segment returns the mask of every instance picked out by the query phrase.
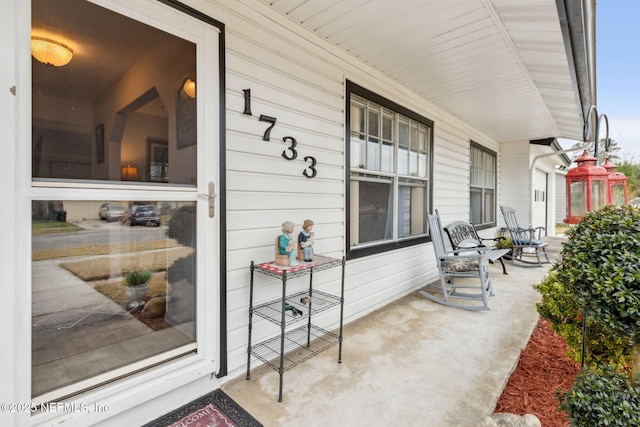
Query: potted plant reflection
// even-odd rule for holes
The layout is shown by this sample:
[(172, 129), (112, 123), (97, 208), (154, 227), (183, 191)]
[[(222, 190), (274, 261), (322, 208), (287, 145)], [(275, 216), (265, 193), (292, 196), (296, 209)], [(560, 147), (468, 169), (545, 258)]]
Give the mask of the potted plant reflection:
[(128, 305), (132, 308), (143, 306), (149, 289), (149, 282), (153, 274), (150, 270), (136, 268), (135, 270), (129, 271), (126, 273), (123, 284), (125, 285), (128, 301)]

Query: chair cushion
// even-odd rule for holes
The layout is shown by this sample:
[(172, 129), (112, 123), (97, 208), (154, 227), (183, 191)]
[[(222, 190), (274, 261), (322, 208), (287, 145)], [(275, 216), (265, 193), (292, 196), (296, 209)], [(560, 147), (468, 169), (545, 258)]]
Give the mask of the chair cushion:
[(459, 257), (460, 258), (441, 260), (441, 267), (444, 272), (461, 272), (479, 270), (479, 258), (475, 258)]
[(479, 241), (471, 239), (468, 239), (461, 241), (457, 246), (458, 249), (468, 249), (482, 247), (484, 246)]
[(534, 239), (517, 239), (513, 241), (514, 244), (520, 246), (545, 246), (548, 244), (545, 242), (540, 240)]

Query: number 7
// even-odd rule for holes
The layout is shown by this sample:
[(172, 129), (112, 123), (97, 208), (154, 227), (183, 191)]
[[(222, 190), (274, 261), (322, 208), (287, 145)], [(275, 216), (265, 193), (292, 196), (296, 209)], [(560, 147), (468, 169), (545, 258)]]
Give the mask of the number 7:
[(262, 121), (267, 122), (272, 124), (265, 130), (263, 137), (263, 141), (270, 141), (270, 133), (273, 127), (275, 126), (277, 119), (274, 117), (264, 115), (260, 115), (260, 116), (259, 120)]

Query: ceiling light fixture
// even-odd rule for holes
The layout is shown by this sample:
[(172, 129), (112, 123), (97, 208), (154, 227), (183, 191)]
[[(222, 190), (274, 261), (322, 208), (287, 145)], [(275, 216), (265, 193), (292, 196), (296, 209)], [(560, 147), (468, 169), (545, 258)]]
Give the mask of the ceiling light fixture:
[(31, 41), (31, 53), (40, 62), (47, 65), (59, 67), (67, 64), (71, 61), (73, 54), (73, 50), (62, 43), (43, 37), (32, 36)]
[(192, 79), (187, 78), (184, 83), (183, 85), (183, 89), (188, 96), (192, 98), (196, 98), (196, 85), (195, 81), (191, 80)]

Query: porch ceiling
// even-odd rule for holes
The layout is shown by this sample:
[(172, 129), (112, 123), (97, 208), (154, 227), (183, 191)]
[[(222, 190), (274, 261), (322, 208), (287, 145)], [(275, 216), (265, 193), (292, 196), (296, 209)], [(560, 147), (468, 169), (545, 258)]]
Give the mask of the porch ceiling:
[(569, 62), (555, 0), (362, 0), (259, 0), (295, 22), (379, 70), (424, 98), (475, 127), (500, 142), (558, 137), (576, 139), (582, 139), (582, 108), (574, 69)]

